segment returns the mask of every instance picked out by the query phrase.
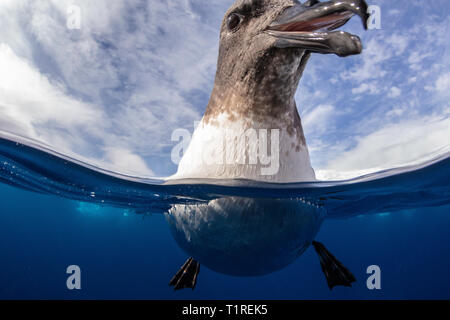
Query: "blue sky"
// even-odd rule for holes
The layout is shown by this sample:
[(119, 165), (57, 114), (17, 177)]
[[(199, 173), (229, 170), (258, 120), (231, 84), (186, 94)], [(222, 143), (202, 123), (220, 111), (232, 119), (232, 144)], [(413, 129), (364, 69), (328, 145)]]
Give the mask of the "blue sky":
[[(233, 1), (190, 0), (109, 1), (71, 0), (1, 0), (0, 8), (0, 130), (6, 130), (45, 142), (58, 150), (117, 171), (148, 176), (166, 176), (176, 172), (176, 165), (171, 162), (170, 152), (177, 143), (170, 140), (174, 129), (183, 128), (191, 131), (204, 112), (214, 80), (218, 46), (218, 31), (224, 13)], [(361, 36), (365, 49), (362, 55), (346, 58), (315, 54), (309, 62), (296, 96), (310, 150), (312, 163), (320, 179), (343, 178), (380, 169), (414, 162), (449, 150), (450, 124), (450, 41), (450, 2), (446, 0), (427, 1), (409, 0), (387, 1), (368, 1), (381, 7), (382, 29), (364, 31), (359, 20), (354, 18), (343, 29)], [(71, 4), (81, 7), (81, 30), (71, 30), (66, 27), (67, 9)]]

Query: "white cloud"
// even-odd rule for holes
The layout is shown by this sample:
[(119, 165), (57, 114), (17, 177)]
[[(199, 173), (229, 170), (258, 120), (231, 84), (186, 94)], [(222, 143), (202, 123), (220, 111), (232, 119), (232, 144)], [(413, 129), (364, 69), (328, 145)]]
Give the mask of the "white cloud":
[(429, 49), (430, 51), (424, 51), (426, 52), (420, 51), (413, 51), (410, 55), (407, 61), (408, 61), (409, 65), (412, 70), (419, 70), (423, 69), (423, 63), (422, 63), (424, 59), (431, 56), (432, 54), (431, 50)]
[[(0, 114), (9, 119), (13, 119), (14, 124), (25, 129), (22, 133), (34, 138), (53, 142), (56, 137), (51, 133), (38, 130), (38, 127), (45, 127), (64, 128), (69, 134), (74, 135), (83, 130), (89, 133), (96, 133), (103, 121), (103, 114), (93, 106), (79, 101), (66, 95), (61, 84), (52, 82), (24, 60), (16, 56), (10, 47), (4, 44), (0, 44), (0, 85)], [(68, 148), (75, 147), (66, 141), (64, 147)]]
[(364, 45), (363, 53), (361, 56), (361, 63), (357, 64), (354, 68), (343, 73), (341, 77), (345, 80), (349, 79), (358, 82), (362, 82), (371, 79), (378, 79), (383, 80), (388, 72), (385, 63), (390, 61), (390, 60), (403, 54), (409, 43), (409, 41), (407, 37), (401, 34), (395, 33), (387, 37), (376, 36), (368, 40)]
[[(160, 157), (171, 145), (170, 135), (172, 130), (194, 122), (201, 117), (201, 110), (205, 108), (214, 77), (218, 40), (218, 24), (227, 4), (204, 3), (202, 8), (207, 10), (209, 16), (201, 16), (188, 1), (180, 2), (156, 0), (144, 3), (137, 1), (80, 0), (75, 3), (81, 8), (81, 30), (69, 30), (66, 26), (67, 7), (74, 4), (72, 0), (34, 1), (28, 0), (0, 2), (2, 66), (1, 81), (0, 129), (7, 130), (43, 141), (59, 150), (69, 150), (79, 156), (121, 164), (116, 158), (103, 153), (113, 147), (123, 151), (123, 158), (130, 159), (130, 155), (145, 157)], [(192, 94), (196, 95), (203, 94), (202, 103), (198, 104), (191, 98)], [(133, 167), (142, 169), (142, 175), (152, 171), (141, 164)]]
[(363, 83), (359, 86), (355, 88), (352, 89), (352, 93), (355, 94), (364, 94), (362, 93), (376, 94), (380, 92), (380, 89), (375, 82), (370, 82), (372, 83)]
[(389, 168), (417, 162), (434, 156), (445, 149), (448, 151), (450, 144), (448, 138), (450, 135), (450, 117), (435, 115), (431, 116), (389, 124), (370, 134), (360, 138), (355, 147), (341, 154), (335, 159), (331, 160), (328, 164), (327, 168), (336, 172), (352, 172), (364, 170), (368, 172), (383, 168)]
[[(312, 161), (317, 164), (316, 175), (322, 179), (333, 179), (348, 178), (395, 166), (400, 166), (413, 162), (419, 162), (448, 149), (450, 132), (449, 113), (450, 81), (448, 60), (449, 42), (435, 34), (447, 34), (450, 29), (450, 21), (438, 15), (420, 14), (409, 22), (404, 20), (401, 24), (387, 21), (384, 25), (385, 30), (377, 31), (363, 38), (363, 43), (366, 48), (361, 56), (357, 57), (351, 67), (341, 73), (342, 83), (351, 82), (351, 88), (341, 86), (336, 89), (337, 97), (331, 95), (327, 98), (334, 100), (333, 104), (340, 110), (344, 105), (349, 111), (340, 117), (335, 130), (327, 136), (311, 138), (322, 142), (320, 153), (316, 148), (312, 154)], [(353, 96), (344, 94), (340, 97), (341, 90), (350, 90)], [(320, 155), (320, 161), (313, 158)], [(325, 77), (317, 83), (326, 81)], [(388, 29), (390, 23), (392, 28)]]
[(121, 172), (134, 173), (132, 174), (141, 175), (154, 176), (154, 173), (139, 156), (130, 152), (129, 150), (118, 148), (109, 147), (104, 149), (105, 154), (104, 157), (105, 162), (109, 164), (112, 169), (113, 170)]
[(388, 95), (388, 97), (392, 98), (396, 98), (400, 96), (402, 92), (398, 87), (393, 86), (393, 87), (390, 88)]
[(62, 84), (52, 82), (24, 60), (16, 56), (10, 47), (4, 44), (0, 44), (0, 69), (4, 72), (0, 73), (0, 128), (18, 134), (34, 139), (45, 142), (56, 150), (83, 161), (127, 174), (138, 173), (149, 175), (154, 174), (139, 156), (124, 148), (104, 147), (103, 161), (93, 156), (89, 150), (92, 145), (88, 139), (95, 139), (102, 142), (102, 135), (109, 123), (103, 111), (90, 104), (75, 99), (66, 93)]
[(385, 39), (386, 43), (390, 44), (390, 45), (393, 49), (395, 51), (395, 55), (399, 55), (403, 53), (408, 46), (409, 42), (408, 38), (402, 35), (396, 34), (394, 33), (389, 37)]
[(447, 73), (440, 75), (436, 81), (436, 90), (440, 92), (449, 91), (450, 89), (450, 73)]
[(312, 134), (315, 132), (322, 131), (326, 130), (330, 125), (332, 117), (335, 112), (335, 108), (331, 105), (320, 105), (315, 108), (309, 112), (303, 115), (302, 120), (302, 124), (305, 130), (306, 131)]
[(373, 38), (368, 41), (364, 49), (364, 53), (361, 57), (362, 63), (357, 65), (356, 67), (351, 70), (347, 71), (342, 74), (342, 77), (344, 80), (351, 79), (358, 82), (362, 82), (369, 79), (378, 78), (382, 78), (387, 73), (382, 67), (382, 63), (390, 58), (392, 54), (392, 50), (387, 50), (385, 43), (383, 41)]
[(402, 116), (406, 110), (404, 109), (406, 108), (397, 107), (392, 109), (386, 113), (387, 118), (398, 117)]

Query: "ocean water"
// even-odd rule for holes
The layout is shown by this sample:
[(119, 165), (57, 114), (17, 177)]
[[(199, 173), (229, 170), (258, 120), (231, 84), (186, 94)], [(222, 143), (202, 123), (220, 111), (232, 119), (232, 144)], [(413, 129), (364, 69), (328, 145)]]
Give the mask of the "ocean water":
[[(29, 140), (2, 133), (0, 139), (0, 299), (290, 299), (450, 299), (450, 157), (447, 153), (420, 165), (395, 169), (347, 181), (288, 184), (265, 184), (248, 181), (180, 181), (167, 184), (162, 181), (123, 176), (84, 164)], [(242, 228), (246, 235), (253, 232), (252, 225), (256, 224), (257, 231), (281, 242), (284, 235), (296, 235), (285, 221), (306, 225), (310, 216), (323, 218), (313, 237), (323, 243), (358, 278), (352, 287), (339, 287), (329, 290), (315, 251), (310, 246), (297, 259), (276, 271), (259, 276), (232, 276), (217, 272), (202, 264), (196, 288), (174, 291), (167, 283), (189, 256), (186, 243), (195, 243), (196, 235), (204, 236), (204, 229), (222, 230), (227, 221), (241, 229), (242, 220), (232, 220), (240, 211), (232, 209), (235, 203), (222, 206), (233, 213), (219, 222), (207, 215), (203, 221), (196, 208), (205, 207), (208, 214), (211, 201), (232, 199), (261, 199), (266, 207), (276, 202), (286, 209), (296, 202), (302, 209), (297, 216), (290, 211), (285, 220), (280, 220), (284, 213), (254, 215), (245, 219), (252, 222)], [(192, 222), (207, 221), (207, 227), (183, 232), (191, 236), (187, 242), (174, 235), (174, 228), (180, 231), (167, 213), (175, 207), (195, 211)], [(68, 290), (66, 267), (77, 264), (81, 270), (81, 290)], [(381, 268), (381, 290), (369, 290), (365, 282), (369, 276), (366, 271), (371, 264)], [(211, 243), (221, 238), (217, 235), (207, 234)], [(268, 246), (267, 264), (273, 263)], [(280, 259), (288, 255), (288, 250), (279, 252)], [(308, 215), (306, 219), (294, 220), (302, 214)], [(201, 247), (200, 256), (209, 251)], [(190, 225), (183, 220), (183, 228)]]

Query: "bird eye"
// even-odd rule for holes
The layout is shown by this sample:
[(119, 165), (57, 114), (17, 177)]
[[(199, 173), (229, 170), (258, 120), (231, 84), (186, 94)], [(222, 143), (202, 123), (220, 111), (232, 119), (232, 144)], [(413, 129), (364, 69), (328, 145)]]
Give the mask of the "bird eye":
[(310, 7), (320, 2), (319, 0), (309, 0), (303, 4), (306, 7)]
[(227, 21), (227, 25), (229, 30), (234, 30), (238, 27), (242, 20), (242, 16), (236, 13), (231, 13), (233, 14), (230, 14)]

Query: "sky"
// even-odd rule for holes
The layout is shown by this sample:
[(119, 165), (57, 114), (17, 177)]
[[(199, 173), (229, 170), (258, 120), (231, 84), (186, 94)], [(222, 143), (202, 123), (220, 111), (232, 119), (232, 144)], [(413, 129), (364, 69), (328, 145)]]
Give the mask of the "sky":
[[(213, 86), (218, 50), (219, 28), (224, 14), (233, 1), (189, 0), (113, 0), (0, 0), (0, 129), (44, 142), (56, 150), (105, 168), (127, 174), (164, 177), (175, 173), (177, 166), (171, 160), (171, 152), (178, 142), (171, 139), (173, 131), (180, 128), (193, 131), (195, 122), (200, 120), (205, 109)], [(381, 7), (381, 28), (365, 31), (356, 17), (341, 29), (361, 36), (364, 47), (362, 55), (343, 58), (331, 55), (314, 54), (310, 60), (296, 94), (297, 105), (301, 116), (313, 166), (319, 179), (342, 179), (373, 171), (423, 161), (450, 150), (450, 41), (450, 2), (446, 0), (425, 1), (413, 0), (373, 0), (368, 3)], [(80, 8), (80, 29), (68, 29), (68, 18), (73, 17), (73, 5)]]

